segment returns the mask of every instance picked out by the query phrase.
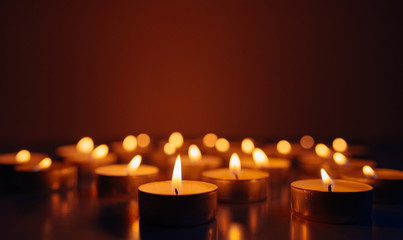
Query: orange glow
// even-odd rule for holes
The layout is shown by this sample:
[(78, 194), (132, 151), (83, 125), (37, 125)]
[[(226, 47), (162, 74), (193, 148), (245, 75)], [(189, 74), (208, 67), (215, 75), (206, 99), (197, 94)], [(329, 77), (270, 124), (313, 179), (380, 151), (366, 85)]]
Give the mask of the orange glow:
[(377, 179), (378, 177), (376, 173), (369, 165), (364, 165), (366, 166), (363, 166), (362, 170), (364, 174), (367, 178)]
[(175, 162), (172, 179), (171, 184), (171, 193), (175, 195), (182, 194), (182, 180), (181, 163), (181, 159), (179, 154)]
[(231, 223), (229, 229), (229, 240), (241, 240), (242, 238), (242, 228), (240, 224), (235, 223)]
[(39, 171), (47, 169), (51, 166), (52, 162), (53, 161), (49, 158), (45, 158), (41, 160), (38, 164), (34, 166), (33, 171)]
[(137, 136), (137, 145), (142, 148), (143, 148), (147, 147), (150, 143), (151, 140), (150, 139), (149, 135), (145, 133), (142, 133)]
[(289, 154), (291, 151), (291, 144), (286, 140), (282, 140), (277, 143), (277, 151), (282, 154)]
[(168, 142), (164, 144), (164, 153), (168, 155), (172, 155), (176, 152), (176, 148), (175, 147), (171, 142)]
[(217, 151), (222, 152), (226, 152), (228, 151), (230, 147), (230, 143), (224, 138), (219, 138), (218, 140), (217, 138), (216, 144), (215, 146)]
[(233, 174), (237, 179), (241, 174), (241, 164), (240, 159), (237, 153), (233, 153), (231, 156), (230, 160), (229, 169), (232, 175)]
[(323, 168), (321, 170), (321, 174), (322, 182), (326, 190), (330, 189), (329, 188), (330, 185), (332, 190), (333, 187), (334, 189), (334, 182)]
[(22, 163), (27, 162), (31, 159), (31, 154), (28, 150), (22, 149), (24, 150), (20, 150), (16, 155), (16, 160), (18, 163)]
[(333, 154), (333, 158), (337, 165), (341, 165), (339, 166), (345, 165), (349, 162), (348, 161), (344, 154), (337, 152)]
[(129, 163), (126, 170), (127, 170), (127, 175), (134, 175), (139, 166), (140, 166), (142, 159), (141, 155), (136, 155)]
[(84, 153), (89, 153), (93, 150), (94, 146), (94, 142), (93, 142), (92, 138), (88, 137), (82, 137), (78, 142), (76, 146), (76, 150), (79, 152)]
[(253, 151), (253, 159), (257, 167), (260, 168), (268, 167), (269, 165), (269, 160), (267, 156), (264, 152), (264, 151), (259, 148), (255, 148)]
[(335, 138), (333, 141), (332, 145), (334, 150), (340, 152), (345, 152), (347, 150), (348, 146), (346, 141), (342, 138)]
[(130, 152), (135, 150), (137, 146), (137, 141), (136, 137), (132, 135), (129, 135), (125, 137), (122, 143), (123, 149), (126, 151)]
[(329, 157), (331, 153), (330, 150), (325, 144), (320, 143), (315, 146), (315, 153), (319, 156), (324, 158)]
[(300, 144), (303, 148), (308, 149), (312, 148), (314, 144), (314, 140), (311, 136), (307, 135), (303, 136), (300, 140)]
[(250, 138), (246, 138), (242, 140), (241, 147), (242, 151), (247, 154), (251, 154), (252, 152), (255, 148), (255, 146), (253, 140)]
[(183, 144), (184, 140), (182, 134), (178, 132), (173, 132), (169, 137), (169, 142), (171, 142), (177, 149), (181, 147)]
[(94, 159), (100, 159), (106, 157), (109, 151), (109, 149), (107, 145), (106, 144), (102, 144), (97, 147), (92, 151), (91, 156)]
[(198, 147), (194, 144), (193, 144), (189, 146), (188, 153), (189, 159), (191, 163), (195, 163), (199, 162), (202, 157), (201, 153)]
[(215, 145), (218, 138), (214, 133), (210, 133), (206, 134), (203, 138), (203, 144), (208, 147), (211, 148), (213, 148)]

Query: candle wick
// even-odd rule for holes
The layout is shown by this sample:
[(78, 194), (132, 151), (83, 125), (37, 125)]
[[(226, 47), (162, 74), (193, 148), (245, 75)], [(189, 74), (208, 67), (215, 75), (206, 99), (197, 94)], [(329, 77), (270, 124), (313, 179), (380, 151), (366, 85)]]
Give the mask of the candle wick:
[(332, 185), (330, 185), (332, 184), (328, 185), (328, 192), (331, 192), (332, 190)]
[(175, 190), (176, 195), (178, 195), (178, 191), (176, 187)]

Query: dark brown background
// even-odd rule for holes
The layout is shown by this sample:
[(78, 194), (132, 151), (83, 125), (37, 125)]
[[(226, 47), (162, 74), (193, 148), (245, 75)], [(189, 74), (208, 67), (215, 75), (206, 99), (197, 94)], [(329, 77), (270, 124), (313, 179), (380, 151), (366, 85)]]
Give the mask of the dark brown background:
[(84, 135), (90, 135), (101, 141), (123, 137), (129, 133), (147, 132), (155, 136), (166, 136), (174, 130), (179, 130), (189, 137), (212, 131), (227, 137), (252, 136), (270, 138), (295, 138), (308, 133), (320, 138), (339, 136), (359, 140), (402, 140), (402, 93), (401, 89), (402, 69), (401, 4), (397, 1), (152, 1), (1, 1), (0, 7), (1, 46), (0, 91), (0, 143), (13, 145), (75, 140)]

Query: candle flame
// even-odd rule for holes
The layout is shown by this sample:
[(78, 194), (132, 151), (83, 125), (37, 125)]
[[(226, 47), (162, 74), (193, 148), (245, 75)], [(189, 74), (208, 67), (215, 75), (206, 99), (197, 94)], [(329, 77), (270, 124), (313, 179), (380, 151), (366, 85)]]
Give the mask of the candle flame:
[(184, 140), (182, 134), (179, 132), (173, 132), (169, 137), (169, 142), (171, 142), (177, 149), (181, 147), (183, 144)]
[(251, 154), (255, 148), (255, 146), (253, 140), (250, 138), (246, 138), (242, 140), (241, 144), (241, 148), (243, 152), (247, 154)]
[(210, 133), (206, 134), (203, 138), (203, 144), (208, 147), (211, 148), (213, 148), (215, 145), (218, 138), (214, 133)]
[(172, 155), (176, 152), (176, 148), (175, 147), (171, 142), (168, 142), (164, 144), (164, 153), (168, 155)]
[(181, 159), (179, 154), (175, 162), (173, 173), (171, 184), (171, 193), (175, 195), (182, 194), (182, 180), (181, 163)]
[(345, 155), (339, 152), (337, 152), (333, 154), (333, 158), (337, 165), (342, 166), (346, 165), (348, 164), (348, 160)]
[(267, 156), (262, 149), (258, 148), (255, 148), (253, 151), (253, 159), (257, 167), (260, 168), (268, 167), (269, 165), (269, 160)]
[(324, 158), (329, 157), (331, 153), (330, 150), (325, 144), (320, 143), (315, 146), (315, 151), (317, 155)]
[(300, 140), (300, 144), (303, 148), (308, 149), (312, 148), (314, 144), (314, 139), (309, 135), (304, 135)]
[(218, 139), (217, 140), (215, 146), (217, 151), (222, 152), (227, 152), (230, 148), (230, 143), (224, 138), (220, 138)]
[(47, 157), (47, 158), (42, 159), (38, 164), (34, 166), (33, 171), (39, 171), (47, 169), (51, 166), (52, 162), (52, 160), (51, 159)]
[(378, 177), (376, 173), (369, 165), (364, 165), (366, 166), (363, 166), (362, 170), (364, 174), (367, 178), (377, 179)]
[(240, 159), (237, 153), (233, 153), (231, 156), (230, 160), (229, 169), (231, 174), (233, 174), (237, 179), (241, 174), (241, 164)]
[(332, 145), (334, 150), (340, 152), (345, 152), (347, 150), (348, 146), (347, 142), (342, 138), (335, 138), (333, 141)]
[(144, 133), (142, 133), (137, 136), (137, 145), (142, 148), (144, 148), (148, 146), (150, 144), (151, 140), (148, 134)]
[(107, 145), (106, 144), (102, 144), (97, 147), (92, 151), (91, 156), (94, 159), (100, 159), (106, 157), (109, 151), (109, 149)]
[(24, 149), (22, 150), (20, 150), (16, 155), (16, 161), (19, 163), (23, 163), (28, 162), (31, 158), (31, 154), (28, 150)]
[(78, 142), (76, 146), (77, 151), (83, 153), (89, 153), (93, 150), (94, 146), (94, 142), (93, 142), (92, 138), (88, 137), (82, 137)]
[(292, 148), (290, 143), (286, 140), (282, 140), (277, 143), (277, 151), (282, 154), (289, 154), (291, 152), (291, 148)]
[(188, 153), (189, 159), (191, 163), (196, 163), (200, 161), (202, 157), (201, 153), (198, 147), (194, 144), (193, 144), (189, 146)]
[(323, 168), (321, 170), (321, 174), (322, 182), (324, 186), (326, 189), (327, 190), (330, 185), (332, 190), (334, 187), (334, 182)]
[(132, 135), (129, 135), (125, 137), (122, 143), (122, 146), (125, 151), (130, 152), (134, 151), (136, 149), (137, 145), (137, 141), (136, 137)]
[(140, 165), (142, 160), (142, 156), (140, 155), (136, 155), (129, 163), (126, 170), (127, 170), (127, 175), (134, 175), (136, 171)]

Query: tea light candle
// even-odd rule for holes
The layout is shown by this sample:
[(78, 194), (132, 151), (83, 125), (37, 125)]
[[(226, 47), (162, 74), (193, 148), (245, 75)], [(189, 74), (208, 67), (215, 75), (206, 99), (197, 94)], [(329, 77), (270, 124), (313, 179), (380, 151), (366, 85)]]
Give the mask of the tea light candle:
[(56, 154), (61, 157), (66, 158), (70, 158), (81, 157), (90, 155), (90, 154), (94, 148), (94, 143), (91, 137), (83, 137), (75, 144), (61, 146), (57, 148), (56, 149)]
[(138, 144), (138, 142), (137, 138), (133, 135), (127, 135), (123, 140), (123, 141), (114, 142), (111, 144), (113, 152), (117, 153), (121, 160), (126, 163), (130, 162), (131, 159), (136, 155), (143, 155), (147, 154), (150, 150), (149, 144), (146, 145), (146, 146)]
[(266, 198), (269, 174), (260, 170), (244, 169), (241, 170), (241, 165), (239, 156), (235, 153), (231, 156), (229, 169), (223, 168), (204, 171), (202, 174), (204, 180), (212, 183), (218, 186), (219, 189), (218, 194), (218, 198), (220, 201), (233, 202), (249, 202), (262, 200)]
[(129, 164), (118, 164), (110, 165), (99, 167), (95, 169), (95, 173), (97, 177), (97, 186), (98, 196), (119, 196), (132, 195), (137, 196), (137, 187), (145, 183), (157, 180), (159, 171), (158, 167), (147, 165), (140, 165), (142, 157), (140, 155), (136, 155), (130, 162)]
[(388, 169), (380, 168), (372, 169), (370, 166), (366, 165), (362, 169), (344, 173), (342, 176), (343, 179), (360, 182), (364, 183), (369, 184), (374, 187), (374, 193), (373, 198), (374, 202), (387, 203), (399, 203), (403, 202), (403, 171), (396, 170), (392, 169)]
[(31, 163), (16, 166), (15, 169), (16, 173), (15, 176), (15, 182), (17, 189), (30, 190), (53, 190), (66, 189), (74, 187), (77, 185), (77, 169), (74, 165), (60, 162), (54, 162), (49, 158), (45, 158), (40, 161), (36, 163), (31, 162)]
[(357, 182), (342, 180), (333, 180), (329, 177), (324, 169), (321, 169), (322, 180), (318, 179), (297, 180), (291, 183), (291, 208), (295, 214), (307, 219), (321, 222), (341, 224), (361, 222), (370, 219), (372, 207), (372, 186)]
[(158, 225), (173, 226), (193, 226), (203, 224), (211, 221), (215, 219), (217, 204), (217, 185), (199, 181), (190, 181), (188, 180), (182, 181), (181, 172), (181, 159), (178, 155), (175, 165), (171, 181), (163, 181), (147, 183), (142, 185), (138, 188), (138, 198), (140, 221)]

